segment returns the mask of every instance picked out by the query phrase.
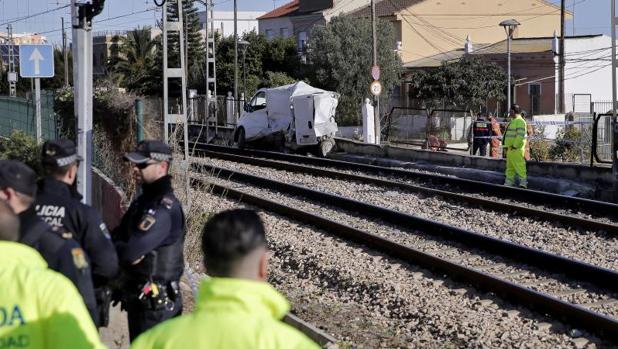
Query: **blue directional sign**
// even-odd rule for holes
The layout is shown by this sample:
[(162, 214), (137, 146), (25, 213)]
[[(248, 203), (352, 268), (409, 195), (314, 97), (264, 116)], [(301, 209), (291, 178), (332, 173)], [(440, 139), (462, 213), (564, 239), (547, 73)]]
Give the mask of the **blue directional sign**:
[(21, 78), (50, 78), (54, 76), (54, 66), (53, 45), (25, 45), (23, 44), (19, 46), (19, 70)]

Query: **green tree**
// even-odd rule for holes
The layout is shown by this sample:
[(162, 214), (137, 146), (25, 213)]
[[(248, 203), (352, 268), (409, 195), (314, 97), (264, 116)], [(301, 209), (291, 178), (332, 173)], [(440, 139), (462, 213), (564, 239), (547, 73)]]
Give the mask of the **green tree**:
[[(241, 39), (249, 42), (244, 65), (242, 51), (239, 47), (239, 95), (243, 90), (243, 68), (247, 68), (247, 90), (248, 98), (253, 95), (258, 88), (278, 86), (282, 83), (291, 83), (301, 78), (298, 68), (300, 63), (295, 47), (295, 43), (293, 39), (276, 38), (269, 41), (265, 36), (252, 31), (243, 34)], [(217, 45), (217, 73), (219, 94), (225, 94), (233, 90), (234, 78), (234, 43), (233, 36), (223, 37), (216, 37)]]
[[(205, 64), (206, 46), (201, 34), (200, 29), (199, 19), (195, 5), (195, 0), (185, 0), (182, 4), (182, 12), (185, 34), (185, 45), (187, 54), (185, 58), (187, 64), (188, 82), (188, 87), (197, 89), (203, 92), (205, 87), (204, 78), (205, 80)], [(179, 66), (179, 45), (177, 36), (169, 35), (168, 46), (170, 54), (170, 59), (169, 66)], [(178, 21), (179, 17), (176, 1), (168, 1), (168, 20)]]
[(479, 112), (486, 104), (488, 100), (493, 99), (500, 101), (505, 99), (504, 90), (507, 85), (507, 78), (502, 68), (495, 64), (473, 56), (465, 56), (459, 61), (452, 63), (446, 63), (437, 69), (419, 70), (413, 72), (409, 79), (412, 84), (412, 94), (420, 103), (420, 107), (428, 109), (428, 115), (438, 106), (445, 105), (449, 107), (460, 108), (474, 112)]
[[(370, 73), (372, 62), (372, 34), (371, 21), (365, 18), (335, 17), (325, 26), (315, 28), (313, 32), (308, 56), (313, 72), (310, 81), (312, 85), (337, 92), (341, 95), (338, 110), (338, 122), (342, 124), (357, 124), (360, 120), (360, 109), (362, 101), (371, 95), (369, 91), (369, 86), (372, 80)], [(384, 91), (380, 100), (383, 107), (388, 105), (390, 93), (399, 81), (402, 68), (401, 60), (394, 50), (396, 43), (395, 33), (391, 24), (386, 21), (378, 20), (377, 26), (378, 46), (378, 64), (381, 69), (381, 81)]]
[(293, 84), (297, 80), (283, 72), (275, 72), (267, 71), (266, 74), (265, 85), (268, 86), (281, 86), (291, 84)]
[(151, 31), (149, 27), (140, 28), (127, 32), (127, 35), (118, 37), (119, 43), (118, 52), (113, 53), (112, 59), (109, 63), (110, 69), (114, 74), (116, 82), (121, 86), (139, 94), (144, 94), (148, 89), (148, 85), (154, 71), (156, 71), (155, 64), (155, 42), (151, 37)]

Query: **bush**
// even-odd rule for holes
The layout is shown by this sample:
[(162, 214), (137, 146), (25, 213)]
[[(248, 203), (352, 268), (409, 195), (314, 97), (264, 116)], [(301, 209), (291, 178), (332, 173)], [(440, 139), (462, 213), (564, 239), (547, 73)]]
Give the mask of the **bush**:
[(9, 138), (0, 138), (0, 159), (5, 160), (16, 160), (21, 161), (31, 167), (37, 174), (42, 175), (42, 169), (40, 157), (41, 157), (41, 148), (37, 143), (35, 138), (19, 130), (14, 130)]
[(576, 127), (567, 127), (560, 131), (557, 136), (554, 145), (550, 150), (550, 156), (552, 160), (567, 162), (582, 162), (588, 159), (591, 149), (591, 132), (585, 132)]
[(530, 159), (539, 162), (546, 161), (550, 160), (550, 152), (551, 146), (549, 141), (544, 138), (545, 128), (544, 126), (534, 128), (534, 137), (530, 142)]

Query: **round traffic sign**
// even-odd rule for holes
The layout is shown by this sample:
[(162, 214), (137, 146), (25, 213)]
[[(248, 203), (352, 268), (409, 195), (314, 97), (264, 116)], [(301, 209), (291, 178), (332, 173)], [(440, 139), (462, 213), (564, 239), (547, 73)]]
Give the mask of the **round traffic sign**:
[(374, 80), (378, 80), (380, 79), (381, 71), (379, 66), (377, 65), (373, 65), (371, 69), (371, 75)]
[(382, 90), (382, 86), (380, 82), (379, 81), (375, 81), (371, 83), (370, 87), (370, 91), (374, 96), (378, 96), (381, 94)]

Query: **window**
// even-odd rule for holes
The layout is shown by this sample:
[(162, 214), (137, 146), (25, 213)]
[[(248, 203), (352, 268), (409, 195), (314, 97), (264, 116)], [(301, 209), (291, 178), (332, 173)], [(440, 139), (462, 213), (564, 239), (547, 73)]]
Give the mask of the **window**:
[(280, 37), (285, 38), (289, 37), (289, 32), (288, 28), (280, 28)]
[(298, 50), (302, 52), (305, 48), (307, 43), (307, 33), (304, 31), (302, 31), (298, 33)]
[(262, 109), (266, 107), (266, 99), (265, 92), (263, 91), (255, 95), (253, 99), (251, 100), (250, 105), (252, 111), (258, 110)]
[(532, 115), (536, 115), (540, 114), (540, 109), (541, 85), (539, 84), (529, 84), (528, 87), (529, 87), (530, 105), (530, 110)]
[(274, 35), (273, 34), (273, 30), (271, 29), (266, 29), (265, 34), (267, 39), (269, 40), (273, 39)]

